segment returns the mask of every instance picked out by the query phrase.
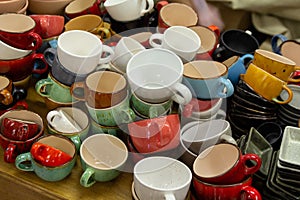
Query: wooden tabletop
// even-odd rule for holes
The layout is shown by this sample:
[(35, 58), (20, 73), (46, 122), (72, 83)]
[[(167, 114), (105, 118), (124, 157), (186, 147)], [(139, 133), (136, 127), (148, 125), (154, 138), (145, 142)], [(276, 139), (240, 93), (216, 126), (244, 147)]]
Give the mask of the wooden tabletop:
[[(100, 199), (110, 200), (108, 199), (121, 200), (132, 199), (131, 188), (133, 177), (132, 173), (128, 172), (123, 172), (115, 179), (109, 182), (98, 182), (88, 188), (81, 186), (79, 181), (83, 171), (81, 167), (80, 161), (78, 156), (77, 162), (70, 175), (61, 181), (55, 182), (48, 182), (41, 179), (33, 172), (26, 172), (18, 170), (13, 163), (6, 163), (3, 159), (3, 151), (0, 147), (0, 199), (3, 200), (18, 200), (16, 199), (29, 200), (67, 199), (69, 200), (84, 199), (102, 200)], [(32, 79), (28, 89), (27, 102), (29, 106), (29, 110), (39, 113), (44, 119), (48, 111), (43, 100), (35, 91), (32, 86), (34, 83)]]

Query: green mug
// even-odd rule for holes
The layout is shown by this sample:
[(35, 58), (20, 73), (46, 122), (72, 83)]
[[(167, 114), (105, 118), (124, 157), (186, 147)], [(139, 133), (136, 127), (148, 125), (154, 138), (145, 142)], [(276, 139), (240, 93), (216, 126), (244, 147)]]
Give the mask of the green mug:
[(70, 87), (63, 84), (58, 81), (49, 73), (47, 78), (39, 80), (35, 85), (35, 89), (38, 94), (43, 97), (49, 98), (57, 102), (68, 103), (73, 101), (73, 99), (70, 91)]
[(125, 164), (127, 160), (128, 156), (128, 151), (126, 146), (124, 142), (118, 138), (112, 135), (106, 134), (97, 134), (90, 136), (84, 140), (80, 148), (81, 166), (84, 171), (80, 179), (80, 184), (84, 187), (89, 187), (93, 185), (97, 182), (105, 182), (110, 181), (114, 179), (120, 175), (122, 168)]
[(154, 118), (167, 114), (171, 107), (172, 107), (173, 101), (174, 100), (170, 99), (164, 102), (160, 103), (149, 103), (144, 101), (139, 98), (133, 93), (132, 92), (131, 101), (131, 105), (132, 107), (139, 115), (144, 116), (147, 118)]
[(92, 119), (90, 119), (91, 123), (90, 128), (90, 134), (96, 134), (103, 133), (112, 135), (117, 136), (118, 136), (119, 131), (120, 133), (120, 128), (117, 126), (106, 126), (99, 124), (95, 121)]
[(15, 165), (19, 170), (24, 171), (34, 171), (37, 176), (46, 181), (55, 182), (53, 181), (58, 181), (62, 180), (70, 174), (75, 164), (77, 159), (76, 148), (73, 142), (69, 139), (65, 137), (61, 136), (48, 135), (38, 139), (36, 142), (43, 143), (52, 146), (65, 152), (72, 156), (71, 160), (64, 164), (56, 167), (51, 167), (45, 166), (39, 163), (35, 160), (30, 152), (25, 153), (18, 155), (15, 161)]

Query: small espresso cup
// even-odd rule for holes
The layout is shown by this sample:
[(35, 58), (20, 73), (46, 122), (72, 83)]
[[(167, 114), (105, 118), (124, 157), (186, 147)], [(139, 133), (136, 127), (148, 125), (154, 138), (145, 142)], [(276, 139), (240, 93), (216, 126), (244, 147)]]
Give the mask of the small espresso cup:
[(231, 129), (230, 124), (228, 121), (220, 119), (214, 119), (212, 120), (201, 123), (197, 122), (199, 121), (189, 123), (193, 125), (186, 125), (190, 127), (182, 133), (181, 138), (185, 146), (194, 153), (199, 154), (207, 148), (213, 145), (220, 143), (230, 143), (236, 145), (237, 145), (236, 140), (232, 137), (232, 133)]
[[(33, 144), (29, 152), (18, 155), (15, 162), (15, 166), (22, 171), (34, 171), (37, 176), (46, 181), (54, 182), (62, 180), (68, 176), (71, 172), (76, 162), (77, 158), (76, 150), (75, 146), (70, 139), (66, 137), (54, 135), (48, 135), (40, 138)], [(54, 150), (62, 151), (62, 152), (67, 154), (70, 158), (68, 161), (60, 165), (54, 166), (47, 166), (44, 162), (42, 163), (36, 158), (41, 157), (44, 159), (52, 158), (53, 160), (48, 161), (55, 163), (55, 160), (62, 160), (62, 153), (56, 154)], [(38, 143), (43, 145), (39, 146), (40, 150), (33, 151), (33, 147)], [(44, 145), (47, 145), (48, 148), (55, 148), (51, 151), (45, 151), (47, 150)]]
[(70, 86), (76, 81), (84, 81), (86, 77), (89, 74), (78, 74), (70, 71), (61, 64), (57, 56), (57, 52), (55, 48), (47, 48), (44, 52), (44, 56), (49, 66), (51, 66), (50, 70), (52, 75), (56, 80), (65, 85)]
[(87, 102), (85, 104), (91, 118), (99, 124), (101, 125), (108, 126), (114, 126), (119, 125), (125, 123), (129, 123), (135, 120), (136, 115), (135, 115), (134, 111), (130, 108), (129, 98), (128, 94), (126, 98), (125, 98), (119, 103), (113, 106), (105, 108), (99, 109), (94, 108), (90, 106)]
[(81, 164), (83, 171), (84, 171), (80, 178), (80, 184), (84, 187), (90, 187), (97, 182), (105, 182), (110, 181), (118, 177), (127, 160), (128, 156), (128, 151), (126, 146), (124, 142), (115, 136), (107, 134), (96, 134), (86, 138), (83, 142), (80, 148), (80, 152)]
[(254, 57), (252, 63), (257, 66), (263, 69), (274, 76), (286, 82), (294, 83), (298, 83), (300, 82), (300, 78), (296, 79), (291, 77), (291, 76), (295, 71), (299, 71), (300, 70), (300, 66), (296, 66), (296, 63), (288, 58), (267, 50), (259, 49), (257, 49), (254, 54)]
[(53, 110), (52, 110), (47, 114), (46, 118), (48, 123), (47, 122), (48, 132), (51, 134), (56, 134), (65, 136), (71, 139), (75, 145), (76, 146), (76, 150), (79, 150), (82, 141), (87, 137), (90, 127), (89, 116), (88, 118), (87, 114), (80, 109), (75, 107), (60, 107)]
[(158, 26), (159, 32), (162, 32), (168, 28), (172, 26), (182, 26), (189, 27), (194, 26), (196, 25), (198, 21), (198, 17), (196, 12), (189, 6), (185, 4), (181, 3), (164, 3), (167, 1), (162, 1), (157, 3), (156, 7), (159, 12), (158, 19)]
[(219, 42), (219, 46), (217, 47), (213, 53), (213, 60), (221, 62), (235, 55), (240, 56), (242, 56), (246, 54), (254, 54), (254, 51), (259, 48), (259, 44), (257, 40), (253, 35), (252, 37), (251, 32), (238, 29), (231, 29), (224, 31), (220, 36)]
[(141, 99), (147, 102), (152, 103), (159, 103), (167, 101), (171, 99), (180, 104), (186, 104), (191, 101), (192, 96), (191, 92), (186, 86), (181, 83), (183, 74), (183, 64), (181, 59), (173, 52), (169, 50), (160, 48), (153, 48), (151, 49), (146, 49), (135, 54), (129, 61), (126, 68), (127, 76), (128, 81), (132, 91)]
[[(242, 80), (247, 84), (258, 94), (270, 101), (273, 101), (279, 104), (285, 104), (289, 103), (292, 99), (293, 97), (293, 93), (291, 89), (287, 86), (287, 83), (257, 66), (252, 63), (251, 62), (245, 74), (240, 74)], [(283, 100), (279, 100), (277, 97), (280, 95), (283, 90), (285, 90), (288, 94), (288, 95), (287, 99)]]
[[(70, 30), (63, 33), (59, 35), (57, 42), (57, 52), (58, 58), (61, 64), (70, 71), (75, 73), (82, 74), (87, 74), (95, 70), (98, 64), (101, 64), (110, 62), (112, 57), (114, 53), (113, 49), (108, 46), (102, 44), (101, 40), (95, 35), (89, 32), (81, 30)], [(105, 57), (102, 57), (104, 54), (105, 53)], [(80, 41), (82, 42), (75, 42)]]
[(5, 137), (1, 132), (0, 137), (0, 143), (2, 147), (4, 150), (4, 160), (9, 163), (14, 162), (16, 157), (20, 154), (29, 151), (31, 146), (35, 141), (35, 140), (43, 135), (44, 131), (44, 126), (43, 121), (40, 115), (31, 111), (25, 110), (19, 110), (15, 109), (17, 110), (12, 110), (5, 113), (1, 115), (0, 120), (2, 125), (4, 118), (9, 118), (31, 122), (38, 124), (38, 131), (35, 135), (35, 136), (23, 141), (21, 140), (12, 140)]
[(151, 157), (145, 158), (136, 163), (133, 170), (134, 176), (134, 189), (138, 198), (141, 199), (164, 199), (169, 200), (173, 199), (184, 200), (188, 193), (191, 184), (192, 178), (192, 174), (190, 169), (183, 163), (175, 159), (169, 157), (159, 156), (153, 156)]
[(194, 96), (200, 99), (226, 98), (232, 95), (234, 91), (234, 88), (231, 82), (228, 78), (228, 71), (227, 67), (223, 64), (219, 62), (215, 61), (203, 60), (197, 60), (185, 64), (184, 67), (183, 77), (183, 82), (191, 91)]
[(42, 79), (37, 82), (36, 81), (35, 88), (36, 91), (40, 96), (52, 99), (55, 101), (65, 103), (72, 102), (73, 100), (70, 90), (70, 87), (65, 85), (61, 83), (53, 77), (51, 73), (49, 73), (47, 78), (46, 79)]
[[(219, 184), (223, 185), (230, 184), (234, 184), (238, 183), (242, 181), (250, 175), (251, 175), (258, 171), (261, 165), (261, 160), (259, 156), (255, 154), (244, 154), (244, 156), (238, 146), (232, 144), (226, 143), (220, 143), (207, 148), (199, 154), (193, 164), (193, 171), (195, 175), (199, 180), (212, 184)], [(248, 161), (253, 161), (253, 166), (250, 167), (246, 165)]]
[(98, 109), (103, 109), (111, 107), (116, 105), (123, 101), (127, 96), (127, 82), (124, 76), (116, 72), (108, 71), (97, 71), (90, 74), (86, 77), (85, 81), (79, 82), (74, 82), (71, 87), (71, 92), (73, 97), (78, 100), (82, 101), (86, 101), (89, 106)]
[(238, 183), (232, 184), (213, 184), (205, 182), (200, 180), (195, 177), (193, 177), (192, 184), (197, 198), (210, 200), (217, 199), (227, 200), (236, 199), (245, 199), (242, 197), (247, 197), (247, 199), (252, 200), (262, 200), (261, 194), (258, 190), (251, 186), (252, 184), (252, 177), (249, 177), (242, 181)]
[(115, 66), (120, 70), (125, 73), (126, 73), (126, 67), (128, 62), (133, 55), (140, 51), (144, 50), (145, 48), (144, 46), (137, 41), (129, 37), (122, 37), (118, 42), (114, 49), (115, 54), (114, 55), (111, 62)]
[(6, 14), (2, 14), (0, 17), (0, 39), (4, 42), (16, 48), (30, 50), (35, 50), (39, 48), (42, 44), (42, 40), (41, 36), (37, 33), (35, 31), (36, 24), (34, 20), (30, 17), (23, 14), (8, 13)]
[(155, 33), (149, 38), (149, 42), (152, 47), (158, 48), (162, 48), (170, 50), (177, 54), (183, 61), (184, 63), (193, 60), (201, 46), (201, 42), (200, 38), (197, 33), (196, 33), (192, 30), (184, 26), (173, 26), (165, 30), (163, 34), (161, 33)]
[(113, 19), (117, 21), (124, 22), (132, 21), (138, 19), (148, 13), (153, 9), (154, 5), (154, 1), (152, 0), (107, 0), (104, 2), (104, 6), (109, 14)]
[(238, 56), (233, 56), (223, 62), (228, 68), (228, 78), (234, 86), (237, 85), (240, 79), (240, 74), (244, 74), (246, 71), (247, 62), (253, 60), (253, 55), (251, 54), (246, 54), (240, 57)]
[(165, 101), (167, 102), (157, 103), (150, 103), (146, 102), (139, 98), (133, 93), (132, 92), (131, 99), (131, 108), (139, 114), (148, 118), (153, 118), (166, 114), (171, 108), (173, 104), (173, 101), (171, 100)]

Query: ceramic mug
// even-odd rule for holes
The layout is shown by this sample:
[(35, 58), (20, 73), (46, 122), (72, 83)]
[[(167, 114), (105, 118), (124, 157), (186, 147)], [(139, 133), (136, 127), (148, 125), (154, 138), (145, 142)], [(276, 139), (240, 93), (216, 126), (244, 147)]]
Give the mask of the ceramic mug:
[(65, 6), (64, 13), (67, 17), (71, 19), (76, 17), (85, 15), (90, 14), (101, 16), (107, 13), (106, 9), (104, 8), (104, 4), (105, 0), (89, 0), (83, 1), (77, 0), (71, 2)]
[(244, 74), (246, 71), (247, 62), (248, 62), (254, 59), (252, 54), (246, 54), (240, 57), (238, 56), (233, 56), (222, 62), (228, 67), (228, 78), (234, 86), (237, 85), (240, 79), (240, 74)]
[(63, 32), (64, 26), (64, 17), (59, 15), (45, 15), (39, 14), (41, 15), (35, 14), (31, 14), (33, 15), (28, 15), (35, 21), (36, 25), (35, 28), (35, 32), (39, 34), (43, 39), (51, 38), (52, 37), (57, 36)]
[(197, 198), (210, 200), (217, 199), (227, 200), (236, 199), (243, 199), (245, 198), (251, 200), (262, 200), (261, 194), (258, 190), (251, 186), (252, 184), (252, 177), (249, 177), (242, 181), (238, 183), (232, 184), (221, 184), (223, 185), (217, 184), (211, 184), (200, 180), (195, 177), (193, 177), (192, 184), (194, 188)]
[(223, 101), (222, 98), (212, 99), (203, 100), (201, 99), (193, 98), (190, 103), (182, 107), (180, 107), (182, 115), (185, 117), (189, 117), (193, 115), (194, 113), (197, 115), (199, 115), (199, 118), (207, 118), (216, 114), (220, 108), (222, 104)]
[(153, 9), (154, 5), (154, 1), (152, 0), (107, 0), (104, 2), (104, 6), (109, 14), (114, 20), (124, 22), (132, 21), (138, 19), (148, 13)]
[(128, 151), (126, 146), (123, 141), (116, 137), (108, 134), (96, 134), (86, 138), (83, 142), (80, 148), (80, 152), (81, 164), (83, 171), (84, 171), (80, 178), (80, 184), (84, 187), (90, 187), (96, 183), (97, 181), (101, 182), (105, 182), (110, 181), (118, 177), (127, 160), (128, 156)]
[(30, 50), (35, 50), (39, 48), (42, 44), (42, 40), (41, 36), (37, 33), (35, 31), (36, 24), (34, 20), (30, 17), (23, 14), (8, 13), (6, 14), (2, 14), (0, 17), (0, 39), (4, 42), (16, 48)]
[(153, 156), (151, 157), (145, 158), (136, 163), (133, 170), (134, 178), (134, 188), (137, 195), (139, 199), (166, 199), (170, 200), (173, 199), (184, 200), (188, 194), (189, 188), (191, 184), (192, 176), (191, 170), (183, 163), (175, 159), (169, 157), (159, 156)]
[(16, 157), (20, 154), (29, 151), (31, 146), (35, 141), (35, 140), (43, 135), (44, 131), (44, 125), (41, 116), (34, 112), (26, 110), (12, 110), (2, 114), (0, 118), (1, 124), (5, 118), (9, 118), (21, 120), (28, 121), (35, 123), (39, 125), (38, 133), (33, 137), (23, 141), (13, 140), (11, 140), (3, 136), (3, 134), (0, 134), (0, 143), (2, 147), (4, 150), (4, 160), (9, 163), (14, 162)]
[(85, 104), (91, 118), (99, 124), (106, 126), (114, 126), (119, 125), (125, 123), (129, 123), (133, 121), (134, 121), (136, 116), (134, 112), (130, 107), (130, 102), (129, 96), (128, 94), (126, 98), (125, 98), (119, 103), (113, 106), (105, 108), (99, 109), (94, 108), (90, 106), (89, 106), (87, 102)]
[(109, 108), (118, 104), (124, 100), (127, 96), (127, 82), (124, 76), (118, 73), (110, 71), (97, 71), (90, 74), (86, 77), (85, 81), (79, 82), (74, 82), (71, 87), (71, 93), (74, 98), (81, 101), (85, 101), (91, 107), (98, 109), (102, 109)]
[(0, 60), (0, 68), (4, 70), (0, 70), (0, 74), (6, 76), (12, 80), (13, 82), (20, 81), (27, 78), (28, 77), (33, 74), (38, 74), (40, 75), (46, 73), (48, 70), (48, 65), (42, 53), (35, 53), (34, 51), (30, 51), (32, 52), (23, 57), (17, 59), (5, 60)]
[(63, 84), (58, 81), (53, 77), (51, 73), (49, 73), (47, 78), (46, 79), (42, 79), (36, 82), (35, 86), (35, 90), (40, 96), (52, 99), (58, 102), (67, 103), (71, 102), (73, 101), (72, 96), (70, 91), (70, 87)]
[(201, 46), (201, 40), (197, 33), (196, 33), (190, 29), (184, 26), (172, 26), (164, 31), (164, 33), (155, 33), (150, 36), (149, 41), (150, 45), (155, 48), (162, 48), (167, 49), (172, 51), (176, 54), (182, 59), (184, 63), (188, 62), (194, 59), (197, 53)]
[[(238, 146), (232, 144), (226, 143), (220, 143), (207, 148), (199, 154), (193, 164), (193, 168), (194, 176), (200, 180), (208, 183), (225, 185), (228, 184), (234, 184), (238, 183), (242, 181), (250, 175), (251, 175), (258, 171), (261, 165), (261, 160), (259, 156), (255, 154), (244, 154), (244, 156)], [(245, 164), (249, 161), (254, 161), (252, 166), (250, 167)]]
[[(38, 139), (33, 145), (30, 152), (25, 153), (21, 154), (16, 158), (15, 165), (19, 170), (24, 171), (34, 171), (37, 176), (42, 179), (46, 181), (54, 182), (62, 180), (68, 176), (71, 172), (76, 162), (77, 158), (76, 150), (75, 146), (70, 139), (66, 137), (54, 135), (48, 135)], [(69, 155), (71, 159), (67, 162), (57, 166), (46, 166), (44, 162), (42, 164), (37, 160), (36, 156), (42, 156), (46, 158), (53, 156), (53, 151), (45, 151), (44, 145), (41, 149), (34, 153), (33, 150), (34, 145), (38, 143), (43, 144), (61, 151)], [(60, 157), (56, 157), (57, 160), (61, 159)], [(60, 153), (58, 156), (63, 154)]]
[(32, 52), (32, 50), (27, 50), (16, 48), (7, 44), (1, 40), (0, 41), (0, 60), (12, 60), (21, 58), (25, 56), (26, 56)]
[(252, 63), (257, 66), (261, 68), (280, 79), (286, 82), (296, 83), (300, 82), (300, 77), (299, 79), (295, 79), (291, 77), (291, 73), (292, 74), (296, 71), (300, 71), (300, 66), (296, 66), (296, 63), (293, 61), (284, 56), (282, 56), (273, 52), (266, 50), (261, 49), (257, 49), (254, 54), (254, 57)]
[(70, 71), (61, 64), (58, 58), (56, 49), (54, 48), (47, 48), (44, 52), (44, 56), (49, 66), (51, 66), (50, 70), (52, 75), (56, 80), (65, 85), (70, 86), (76, 81), (78, 82), (80, 81), (84, 81), (86, 77), (89, 74), (78, 74)]
[(219, 40), (220, 32), (219, 28), (218, 27), (214, 25), (206, 26), (201, 26), (200, 25), (196, 26), (188, 27), (191, 29), (195, 32), (196, 32), (199, 37), (201, 40), (201, 46), (197, 53), (195, 57), (196, 60), (210, 60), (212, 59), (212, 55), (217, 46)]
[(221, 62), (235, 55), (240, 56), (242, 56), (246, 54), (254, 54), (254, 51), (259, 48), (259, 44), (257, 40), (253, 35), (252, 37), (251, 32), (238, 29), (231, 29), (224, 31), (220, 36), (219, 42), (219, 46), (217, 47), (213, 53), (213, 60)]
[(65, 136), (71, 139), (75, 145), (76, 146), (76, 150), (79, 150), (81, 144), (83, 140), (87, 137), (90, 127), (90, 123), (88, 115), (80, 109), (75, 107), (60, 107), (53, 110), (52, 109), (49, 113), (48, 111), (46, 118), (48, 123), (47, 122), (48, 132), (51, 134), (56, 134)]
[[(87, 74), (95, 70), (98, 64), (104, 63), (108, 63), (111, 59), (114, 53), (113, 49), (108, 46), (102, 44), (101, 40), (95, 35), (89, 32), (80, 30), (71, 30), (61, 33), (57, 40), (57, 52), (58, 58), (61, 64), (70, 71), (80, 74)], [(105, 52), (106, 54), (103, 58), (102, 56)], [(77, 41), (83, 41), (81, 42), (75, 42)]]
[(125, 73), (126, 73), (126, 69), (128, 62), (133, 55), (140, 51), (141, 51), (145, 49), (145, 47), (137, 41), (129, 37), (122, 37), (118, 42), (114, 48), (114, 51), (115, 53), (113, 57), (111, 63), (115, 66), (120, 70)]
[(194, 26), (196, 25), (198, 21), (198, 17), (196, 12), (189, 6), (185, 4), (181, 3), (168, 3), (165, 1), (161, 1), (156, 4), (156, 7), (159, 13), (158, 18), (158, 32), (162, 32), (168, 28), (172, 26), (182, 26), (189, 27)]
[(191, 90), (193, 95), (198, 98), (202, 99), (227, 98), (233, 94), (234, 88), (232, 84), (228, 78), (228, 71), (227, 67), (223, 64), (216, 61), (198, 60), (196, 61), (192, 61), (184, 65), (183, 79), (183, 83)]
[(7, 105), (11, 104), (13, 101), (13, 96), (12, 91), (13, 93), (13, 84), (11, 80), (4, 76), (0, 76), (0, 104)]
[(186, 86), (181, 83), (182, 79), (183, 71), (183, 64), (181, 60), (175, 53), (171, 51), (166, 49), (156, 48), (146, 49), (135, 54), (129, 61), (127, 65), (126, 71), (127, 79), (132, 91), (141, 99), (147, 102), (152, 103), (160, 103), (172, 99), (176, 102), (180, 104), (186, 104), (191, 101), (192, 96), (191, 92)]
[(109, 29), (105, 27), (104, 26), (105, 23), (104, 23), (102, 18), (100, 16), (93, 14), (84, 14), (86, 15), (81, 15), (71, 19), (64, 25), (64, 31), (77, 30), (82, 30), (87, 31), (100, 36), (102, 40), (103, 39), (106, 39), (111, 37), (111, 33)]
[(15, 102), (14, 102), (11, 104), (7, 106), (1, 106), (0, 109), (0, 115), (2, 115), (7, 112), (13, 110), (22, 109), (27, 110), (28, 108), (28, 103), (24, 100), (20, 100)]
[(115, 136), (117, 136), (118, 137), (121, 132), (121, 130), (119, 126), (105, 126), (98, 123), (94, 120), (91, 117), (90, 119), (90, 127), (89, 132), (91, 135), (98, 134), (109, 134)]
[[(257, 93), (266, 99), (270, 101), (273, 101), (279, 104), (285, 104), (289, 103), (292, 99), (293, 97), (293, 93), (289, 87), (288, 87), (286, 82), (283, 81), (276, 77), (257, 66), (252, 63), (251, 62), (245, 74), (240, 74), (242, 80), (246, 83)], [(284, 89), (288, 94), (288, 98), (282, 101), (277, 98)]]
[(181, 137), (184, 144), (190, 150), (194, 153), (199, 154), (207, 148), (218, 143), (230, 143), (236, 145), (237, 145), (236, 140), (232, 137), (232, 133), (230, 124), (228, 121), (220, 119), (212, 119), (214, 120), (203, 122), (204, 123), (195, 122), (191, 122), (192, 125), (186, 130), (182, 133)]
[(176, 148), (179, 144), (180, 122), (178, 114), (172, 114), (168, 115), (150, 119), (146, 119), (138, 121), (132, 122), (127, 125), (130, 137), (133, 144), (139, 153), (159, 152)]

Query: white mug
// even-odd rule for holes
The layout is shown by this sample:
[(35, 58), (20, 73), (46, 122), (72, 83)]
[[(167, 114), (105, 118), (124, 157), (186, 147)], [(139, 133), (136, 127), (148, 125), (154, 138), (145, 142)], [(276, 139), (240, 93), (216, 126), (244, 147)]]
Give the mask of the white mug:
[[(59, 35), (57, 42), (57, 55), (59, 60), (62, 65), (70, 71), (79, 74), (87, 74), (95, 70), (98, 64), (106, 63), (110, 62), (112, 57), (114, 54), (114, 50), (108, 46), (102, 44), (101, 40), (95, 35), (89, 32), (81, 30), (70, 30)], [(102, 57), (103, 53), (109, 54), (105, 57)]]
[(126, 67), (128, 62), (133, 55), (140, 51), (145, 49), (145, 47), (140, 43), (134, 39), (129, 37), (122, 37), (118, 42), (114, 49), (114, 55), (111, 62), (112, 62), (113, 65), (123, 72), (126, 73)]
[(127, 79), (132, 91), (141, 99), (147, 102), (152, 103), (159, 103), (167, 101), (170, 99), (172, 99), (179, 104), (183, 104), (184, 105), (190, 102), (192, 98), (192, 93), (186, 86), (181, 83), (183, 75), (183, 64), (181, 60), (175, 53), (171, 51), (166, 49), (156, 48), (146, 49), (135, 54), (129, 61), (126, 69), (127, 75)]
[(32, 50), (28, 50), (20, 49), (14, 47), (7, 44), (1, 40), (0, 41), (0, 60), (9, 60), (18, 59), (26, 56), (32, 52)]
[[(201, 46), (201, 40), (197, 33), (190, 29), (186, 27), (182, 26), (171, 26), (171, 27), (165, 30), (164, 33), (155, 33), (150, 37), (149, 42), (152, 47), (159, 48), (169, 49), (170, 50), (177, 54), (183, 61), (184, 62), (188, 62), (193, 60)], [(154, 42), (156, 41), (161, 41), (158, 43)]]
[(134, 167), (134, 187), (136, 194), (139, 199), (155, 199), (178, 200), (184, 200), (189, 190), (192, 178), (192, 174), (190, 169), (183, 163), (175, 159), (169, 157), (157, 156), (151, 156), (143, 159), (136, 163)]
[(154, 6), (154, 1), (152, 0), (106, 0), (104, 4), (104, 6), (109, 14), (114, 20), (124, 22), (136, 20), (152, 10)]
[(198, 154), (203, 151), (207, 148), (223, 141), (236, 145), (237, 145), (236, 140), (232, 137), (232, 133), (230, 124), (227, 120), (219, 119), (215, 119), (201, 123), (197, 121), (193, 122), (190, 122), (191, 125), (186, 125), (190, 127), (184, 131), (181, 136), (183, 142), (188, 149), (197, 154)]
[(75, 119), (71, 118), (73, 117), (71, 116), (61, 109), (56, 109), (58, 110), (53, 110), (49, 112), (48, 113), (46, 117), (47, 121), (55, 130), (65, 133), (73, 133), (81, 131), (82, 129), (78, 124)]

